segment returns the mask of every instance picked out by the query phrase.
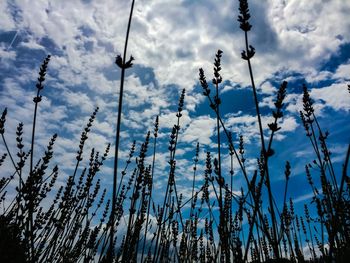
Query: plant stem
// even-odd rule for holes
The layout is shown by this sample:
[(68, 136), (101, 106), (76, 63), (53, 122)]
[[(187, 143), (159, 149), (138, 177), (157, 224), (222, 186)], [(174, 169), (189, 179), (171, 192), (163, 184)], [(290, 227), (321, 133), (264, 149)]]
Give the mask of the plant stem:
[[(273, 232), (274, 237), (273, 240), (274, 242), (273, 247), (276, 258), (279, 258), (279, 251), (277, 245), (277, 225), (274, 211), (273, 198), (271, 188), (268, 167), (268, 163), (267, 165), (268, 159), (267, 154), (265, 146), (264, 137), (261, 118), (260, 114), (260, 110), (258, 101), (256, 89), (250, 58), (247, 59), (247, 60), (250, 77), (252, 87), (257, 117), (258, 118), (258, 122), (260, 134), (262, 152), (264, 157), (264, 170), (266, 174), (266, 184), (268, 189), (269, 203), (271, 213)], [(248, 33), (249, 32), (245, 31), (245, 42), (246, 52), (248, 53), (249, 49), (248, 40)]]
[[(117, 123), (115, 139), (115, 153), (114, 162), (113, 183), (112, 206), (111, 211), (110, 222), (111, 226), (110, 235), (110, 245), (108, 253), (109, 262), (113, 262), (114, 248), (114, 231), (115, 217), (116, 195), (117, 184), (118, 166), (118, 154), (120, 139), (121, 116), (122, 112), (122, 107), (123, 95), (125, 75), (125, 67), (122, 67), (121, 70), (120, 86), (119, 93), (119, 99), (118, 110)], [(126, 35), (123, 55), (123, 59), (122, 63), (124, 64), (126, 60), (127, 47), (128, 43), (130, 29), (131, 27), (131, 23), (135, 0), (132, 1), (127, 29)]]

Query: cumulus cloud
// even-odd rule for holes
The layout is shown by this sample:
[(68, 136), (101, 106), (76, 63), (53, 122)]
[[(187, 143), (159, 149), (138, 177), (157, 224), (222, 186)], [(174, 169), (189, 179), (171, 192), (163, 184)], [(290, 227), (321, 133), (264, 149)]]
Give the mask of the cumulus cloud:
[(347, 87), (344, 83), (338, 84), (340, 83), (335, 83), (327, 87), (316, 89), (316, 88), (311, 90), (311, 95), (313, 99), (322, 101), (323, 106), (326, 107), (330, 107), (336, 110), (340, 110), (349, 111), (350, 109), (350, 102)]
[(348, 63), (340, 65), (337, 69), (334, 75), (334, 77), (344, 80), (350, 81), (350, 61), (348, 61)]
[(209, 145), (211, 144), (211, 140), (210, 138), (213, 134), (215, 128), (216, 122), (216, 120), (207, 116), (201, 116), (197, 118), (192, 118), (191, 122), (190, 123), (186, 128), (182, 136), (182, 141), (187, 142), (194, 142), (192, 141), (198, 142), (201, 144)]
[[(225, 122), (227, 128), (237, 135), (243, 135), (247, 143), (256, 142), (259, 138), (259, 129), (257, 117), (252, 115), (229, 115)], [(281, 127), (281, 131), (280, 129), (275, 136), (275, 140), (281, 140), (285, 138), (285, 133), (292, 132), (299, 126), (294, 116), (289, 116), (283, 118), (279, 123), (279, 127)], [(264, 136), (268, 136), (270, 132), (268, 128), (267, 124), (273, 122), (272, 116), (262, 116), (261, 118), (262, 122), (262, 126), (264, 131)]]

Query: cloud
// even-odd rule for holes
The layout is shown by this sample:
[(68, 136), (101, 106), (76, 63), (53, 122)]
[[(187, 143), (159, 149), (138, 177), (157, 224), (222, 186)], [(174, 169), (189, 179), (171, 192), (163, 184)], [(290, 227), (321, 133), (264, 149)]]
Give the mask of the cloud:
[(338, 67), (334, 75), (334, 77), (349, 81), (350, 79), (350, 63), (345, 63), (347, 64), (343, 64)]
[(30, 40), (26, 42), (22, 42), (21, 41), (20, 46), (30, 49), (46, 50), (45, 49), (45, 47), (37, 43), (34, 39), (30, 39)]
[(0, 60), (4, 67), (6, 68), (10, 67), (10, 63), (8, 62), (11, 62), (15, 60), (17, 56), (17, 53), (15, 51), (11, 50), (9, 51), (7, 47), (4, 44), (0, 43), (0, 56), (1, 60)]
[(192, 118), (190, 123), (189, 124), (181, 137), (181, 140), (185, 142), (198, 142), (201, 144), (210, 145), (211, 143), (211, 136), (213, 135), (216, 123), (216, 120), (207, 116), (201, 116), (197, 118)]
[(90, 114), (94, 109), (95, 108), (92, 102), (89, 97), (86, 93), (78, 92), (72, 92), (68, 90), (66, 90), (62, 92), (62, 94), (63, 98), (70, 107), (77, 106), (85, 113)]
[(317, 100), (322, 101), (323, 107), (330, 107), (336, 110), (350, 111), (350, 106), (349, 93), (347, 89), (347, 87), (344, 83), (338, 84), (340, 83), (335, 83), (327, 87), (321, 88), (316, 88), (311, 90), (310, 94), (313, 99), (317, 101)]
[(260, 88), (262, 92), (262, 93), (270, 95), (275, 95), (277, 92), (277, 88), (273, 86), (270, 82), (266, 81), (268, 82), (264, 82), (260, 87)]
[(296, 204), (302, 202), (306, 203), (305, 202), (306, 200), (310, 200), (314, 195), (314, 193), (313, 192), (309, 192), (309, 193), (302, 195), (300, 195), (293, 199), (293, 202)]
[[(238, 135), (243, 135), (246, 143), (250, 143), (255, 142), (259, 139), (259, 129), (257, 117), (252, 115), (239, 115), (237, 116), (229, 115), (225, 121), (226, 128), (227, 128), (235, 134)], [(287, 132), (292, 132), (299, 126), (294, 116), (289, 116), (287, 117), (283, 117), (279, 124), (280, 129), (275, 135), (275, 140), (281, 140), (285, 138)], [(261, 116), (262, 125), (264, 132), (265, 139), (268, 139), (267, 135), (270, 134), (267, 124), (273, 122), (273, 117), (265, 115)]]
[(11, 10), (7, 1), (1, 1), (0, 6), (0, 12), (2, 15), (2, 17), (0, 21), (0, 27), (2, 31), (7, 31), (14, 30), (15, 26), (15, 20), (14, 22), (11, 16)]
[[(153, 69), (155, 77), (160, 86), (132, 89), (140, 84), (132, 81), (126, 90), (129, 103), (145, 102), (147, 95), (143, 92), (158, 89), (158, 95), (166, 92), (166, 86), (176, 84), (179, 90), (184, 86), (191, 95), (188, 109), (193, 111), (201, 100), (193, 96), (191, 92), (196, 81), (199, 67), (210, 68), (216, 49), (224, 49), (222, 74), (224, 78), (245, 85), (249, 84), (246, 65), (240, 58), (243, 34), (232, 18), (237, 16), (237, 6), (230, 1), (223, 1), (218, 5), (212, 1), (207, 0), (200, 2), (153, 1), (147, 4), (143, 1), (136, 3), (130, 41), (129, 50), (136, 58), (135, 63)], [(117, 79), (119, 74), (113, 63), (114, 54), (122, 51), (128, 12), (123, 12), (129, 8), (126, 2), (105, 1), (104, 5), (94, 2), (71, 2), (49, 3), (45, 1), (33, 3), (18, 1), (16, 5), (20, 19), (11, 21), (19, 27), (26, 29), (32, 37), (21, 45), (29, 49), (37, 49), (43, 46), (42, 39), (47, 38), (51, 40), (61, 55), (55, 55), (52, 60), (52, 67), (58, 71), (58, 80), (71, 86), (86, 84), (98, 96), (115, 94), (119, 83), (106, 77), (106, 72), (114, 72)], [(347, 27), (346, 11), (350, 7), (343, 1), (327, 2), (327, 8), (315, 3), (293, 1), (286, 3), (277, 0), (271, 1), (266, 4), (255, 1), (250, 1), (253, 29), (250, 33), (253, 45), (257, 48), (257, 54), (253, 61), (253, 68), (257, 82), (262, 84), (262, 93), (273, 94), (274, 88), (265, 79), (275, 72), (286, 69), (290, 72), (298, 71), (315, 80), (321, 62), (337, 51), (340, 45), (350, 40), (349, 33), (343, 29)], [(2, 3), (2, 10), (13, 8)], [(323, 23), (323, 17), (327, 17), (330, 23)], [(327, 72), (323, 78), (330, 76)], [(157, 110), (151, 109), (153, 115)], [(118, 16), (118, 24), (114, 21)], [(339, 11), (335, 17), (334, 11)], [(170, 104), (165, 102), (165, 108)], [(25, 30), (19, 34), (26, 34)], [(147, 97), (153, 97), (154, 93)]]

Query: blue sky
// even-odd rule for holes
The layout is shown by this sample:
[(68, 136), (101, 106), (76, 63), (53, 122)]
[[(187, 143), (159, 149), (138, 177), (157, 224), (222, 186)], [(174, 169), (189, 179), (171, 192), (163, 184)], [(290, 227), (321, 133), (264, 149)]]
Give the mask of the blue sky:
[[(237, 21), (238, 1), (190, 0), (136, 1), (128, 52), (135, 57), (134, 67), (127, 72), (122, 122), (121, 167), (133, 139), (137, 140), (139, 146), (147, 130), (152, 130), (156, 115), (160, 116), (160, 142), (157, 155), (155, 187), (159, 196), (167, 178), (167, 147), (170, 129), (176, 120), (177, 100), (182, 89), (186, 88), (185, 108), (181, 123), (180, 146), (177, 156), (179, 190), (189, 197), (192, 174), (191, 168), (196, 142), (200, 143), (200, 163), (199, 172), (202, 176), (206, 150), (215, 153), (215, 119), (198, 83), (198, 68), (203, 67), (209, 81), (212, 77), (214, 55), (218, 49), (223, 50), (222, 67), (223, 84), (220, 88), (224, 121), (236, 139), (239, 134), (245, 135), (248, 161), (252, 171), (256, 165), (258, 139), (257, 126), (247, 66), (239, 54), (244, 47), (243, 34)], [(7, 135), (13, 148), (15, 144), (13, 136), (18, 121), (24, 122), (27, 146), (29, 141), (36, 79), (41, 62), (48, 53), (52, 55), (40, 109), (37, 143), (44, 147), (53, 133), (58, 133), (54, 163), (60, 164), (62, 183), (72, 168), (81, 132), (89, 116), (97, 105), (101, 108), (87, 145), (102, 151), (109, 141), (113, 143), (117, 107), (120, 72), (114, 63), (115, 56), (122, 52), (130, 1), (47, 1), (6, 0), (0, 2), (0, 110), (8, 107)], [(277, 0), (259, 1), (249, 1), (253, 27), (250, 33), (250, 40), (257, 53), (252, 62), (258, 89), (264, 127), (270, 120), (276, 91), (283, 79), (288, 81), (285, 114), (281, 124), (282, 129), (276, 137), (273, 147), (276, 153), (271, 160), (272, 174), (272, 185), (277, 201), (281, 201), (278, 192), (282, 187), (285, 161), (291, 161), (292, 171), (289, 194), (300, 202), (304, 202), (310, 193), (303, 170), (304, 165), (314, 158), (297, 113), (302, 107), (302, 83), (308, 84), (322, 128), (330, 131), (329, 144), (336, 170), (340, 171), (349, 141), (350, 127), (349, 123), (350, 97), (346, 87), (350, 82), (350, 2), (341, 0), (328, 1), (324, 0)], [(110, 165), (100, 171), (105, 187), (111, 187), (112, 169)], [(234, 178), (236, 191), (244, 181), (238, 170)], [(224, 167), (228, 174), (229, 160), (225, 156)], [(5, 151), (1, 144), (0, 153)], [(111, 153), (109, 165), (113, 158)]]

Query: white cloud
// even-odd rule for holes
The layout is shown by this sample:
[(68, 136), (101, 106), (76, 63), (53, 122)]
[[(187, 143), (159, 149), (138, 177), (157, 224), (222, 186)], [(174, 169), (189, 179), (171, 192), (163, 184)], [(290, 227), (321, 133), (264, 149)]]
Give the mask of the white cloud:
[(310, 93), (311, 97), (315, 100), (321, 100), (325, 103), (324, 107), (331, 107), (335, 109), (336, 110), (340, 110), (349, 111), (350, 109), (350, 102), (349, 93), (347, 89), (347, 85), (343, 83), (339, 84), (340, 83), (335, 83), (327, 87), (321, 88), (316, 88), (312, 89)]
[(15, 60), (17, 56), (16, 52), (12, 50), (8, 50), (8, 48), (4, 45), (1, 42), (0, 45), (0, 60), (3, 66), (7, 68), (10, 67), (9, 61), (10, 62)]
[(270, 82), (264, 82), (260, 87), (262, 92), (265, 94), (271, 95), (275, 95), (277, 91), (277, 88), (273, 86)]
[(213, 134), (215, 128), (216, 122), (216, 120), (207, 116), (201, 116), (197, 118), (192, 118), (191, 122), (190, 123), (186, 128), (186, 129), (181, 137), (181, 140), (185, 142), (200, 142), (198, 143), (203, 144), (207, 145), (211, 144), (211, 140), (210, 138)]
[[(181, 85), (192, 84), (197, 72), (198, 67), (208, 65), (218, 47), (224, 49), (224, 62), (231, 62), (224, 67), (224, 76), (228, 78), (237, 77), (239, 82), (248, 82), (244, 64), (240, 59), (240, 50), (243, 45), (237, 41), (232, 41), (232, 32), (237, 40), (242, 38), (242, 33), (238, 29), (238, 24), (233, 24), (232, 17), (237, 15), (237, 6), (228, 1), (223, 1), (218, 5), (212, 1), (196, 2), (190, 4), (185, 2), (179, 3), (171, 1), (152, 1), (152, 3), (142, 1), (137, 3), (132, 27), (129, 51), (138, 59), (138, 63), (154, 68), (158, 80), (164, 84), (176, 83)], [(254, 40), (262, 40), (259, 34), (263, 34), (267, 45), (272, 44), (271, 50), (257, 55), (255, 70), (258, 79), (262, 79), (260, 73), (266, 76), (281, 67), (298, 69), (302, 69), (301, 65), (307, 64), (316, 67), (321, 60), (328, 57), (330, 53), (336, 51), (340, 44), (349, 40), (348, 23), (346, 17), (349, 6), (345, 1), (333, 1), (323, 5), (316, 1), (291, 1), (284, 3), (278, 0), (271, 1), (264, 5), (257, 1), (249, 1), (254, 20), (261, 23), (255, 24), (251, 33)], [(105, 1), (103, 5), (95, 2), (88, 3), (63, 1), (58, 3), (54, 2), (49, 4), (45, 1), (38, 1), (30, 4), (25, 1), (17, 1), (22, 21), (20, 26), (26, 26), (38, 37), (49, 36), (60, 48), (66, 47), (65, 51), (70, 58), (77, 58), (76, 53), (82, 53), (76, 49), (84, 40), (91, 39), (95, 44), (108, 43), (116, 50), (122, 50), (123, 40), (128, 11), (128, 6), (126, 2), (118, 3), (111, 1)], [(278, 37), (278, 41), (269, 43), (266, 36)], [(70, 67), (85, 58), (70, 60)], [(84, 32), (88, 27), (91, 32), (91, 37), (84, 36)], [(107, 55), (98, 54), (101, 59), (89, 61), (95, 64)], [(278, 63), (277, 60), (287, 56), (288, 60)], [(259, 11), (261, 19), (253, 16)], [(341, 40), (336, 37), (340, 35), (344, 38)], [(323, 23), (325, 17), (327, 17), (327, 23)], [(114, 23), (117, 16), (119, 23)], [(294, 56), (297, 51), (301, 56)], [(259, 51), (258, 43), (254, 43)]]
[[(235, 134), (239, 135), (242, 134), (246, 142), (246, 143), (250, 143), (254, 142), (260, 138), (259, 131), (258, 121), (256, 116), (248, 115), (241, 115), (237, 116), (229, 115), (228, 118), (224, 122), (227, 128)], [(288, 132), (292, 132), (299, 126), (295, 118), (295, 117), (290, 116), (284, 117), (279, 122), (279, 127), (282, 127), (275, 135), (274, 140), (283, 140)], [(274, 121), (273, 116), (261, 116), (263, 130), (264, 132), (265, 140), (267, 139), (267, 135), (271, 132), (268, 128), (267, 124)]]
[(64, 101), (66, 101), (67, 105), (71, 106), (71, 107), (75, 106), (80, 108), (85, 114), (89, 114), (92, 113), (95, 107), (87, 94), (82, 92), (72, 92), (68, 90), (66, 90), (61, 93), (63, 97)]
[(37, 43), (34, 39), (30, 39), (30, 40), (26, 42), (22, 42), (21, 41), (20, 46), (30, 49), (46, 50), (45, 49), (45, 47)]
[(285, 117), (281, 123), (280, 122), (281, 131), (284, 132), (291, 132), (295, 130), (298, 126), (298, 123), (297, 123), (295, 118), (293, 117)]
[[(188, 99), (187, 109), (191, 111), (203, 100), (202, 96), (196, 96), (190, 91), (197, 80), (199, 66), (211, 70), (214, 54), (218, 48), (224, 49), (222, 74), (224, 78), (245, 85), (249, 84), (248, 72), (245, 63), (240, 58), (240, 51), (243, 46), (242, 38), (243, 34), (231, 17), (237, 16), (237, 5), (229, 1), (222, 1), (219, 6), (215, 1), (207, 0), (203, 2), (174, 2), (169, 0), (148, 2), (140, 1), (136, 3), (128, 51), (136, 57), (135, 64), (153, 68), (159, 87), (141, 85), (137, 77), (129, 77), (125, 92), (126, 101), (130, 106), (143, 104), (148, 100), (152, 100), (152, 105), (148, 111), (149, 117), (153, 118), (161, 109), (169, 106), (169, 102), (166, 98), (168, 92), (163, 88), (168, 84), (177, 84), (180, 88), (185, 87), (190, 95)], [(87, 84), (97, 97), (101, 97), (117, 93), (119, 82), (106, 78), (105, 71), (112, 71), (118, 79), (119, 72), (113, 62), (114, 56), (123, 49), (125, 30), (129, 6), (127, 2), (106, 1), (102, 4), (94, 1), (89, 3), (64, 1), (58, 2), (37, 1), (33, 3), (22, 0), (16, 2), (19, 19), (11, 22), (21, 28), (27, 28), (19, 34), (28, 32), (33, 35), (28, 42), (20, 44), (32, 49), (41, 48), (40, 39), (45, 37), (53, 41), (63, 55), (53, 57), (50, 66), (58, 72), (58, 79), (69, 86)], [(340, 45), (350, 40), (346, 11), (350, 6), (343, 1), (333, 1), (321, 6), (320, 1), (287, 1), (272, 0), (264, 4), (257, 1), (249, 1), (252, 17), (253, 29), (250, 33), (253, 45), (257, 48), (257, 54), (253, 61), (253, 69), (258, 84), (264, 82), (261, 87), (262, 93), (271, 94), (276, 90), (265, 79), (276, 71), (288, 69), (289, 72), (300, 71), (305, 74), (307, 79), (314, 81), (331, 77), (329, 72), (318, 73), (319, 64), (338, 50)], [(339, 67), (337, 76), (343, 76), (347, 69)], [(81, 103), (85, 111), (92, 107)], [(211, 79), (212, 72), (207, 70), (207, 78)], [(2, 4), (1, 9), (8, 10), (7, 4)], [(7, 53), (10, 57), (14, 59), (15, 53)], [(324, 24), (324, 17), (329, 21)], [(90, 42), (91, 48), (85, 47)], [(228, 85), (224, 90), (230, 89)]]
[(350, 8), (350, 4), (342, 0), (330, 1), (301, 1), (293, 0), (289, 1), (271, 0), (270, 2), (269, 15), (270, 21), (280, 37), (281, 47), (285, 48), (287, 53), (294, 54), (294, 60), (304, 61), (310, 61), (306, 65), (313, 65), (309, 63), (320, 63), (323, 59), (327, 59), (331, 53), (337, 51), (340, 44), (349, 41), (349, 34), (346, 29), (350, 26), (350, 21), (344, 17)]
[(300, 202), (304, 202), (304, 204), (306, 200), (310, 200), (314, 195), (314, 193), (313, 192), (309, 192), (309, 193), (302, 195), (300, 195), (293, 199), (293, 202), (296, 204)]
[(350, 61), (349, 60), (347, 64), (343, 64), (338, 67), (335, 74), (334, 73), (334, 77), (342, 79), (349, 81), (350, 79), (350, 63), (349, 63)]
[(0, 12), (2, 15), (1, 14), (0, 26), (1, 30), (6, 31), (14, 30), (15, 28), (15, 23), (12, 18), (11, 15), (10, 7), (8, 5), (8, 1), (1, 1), (0, 4)]

